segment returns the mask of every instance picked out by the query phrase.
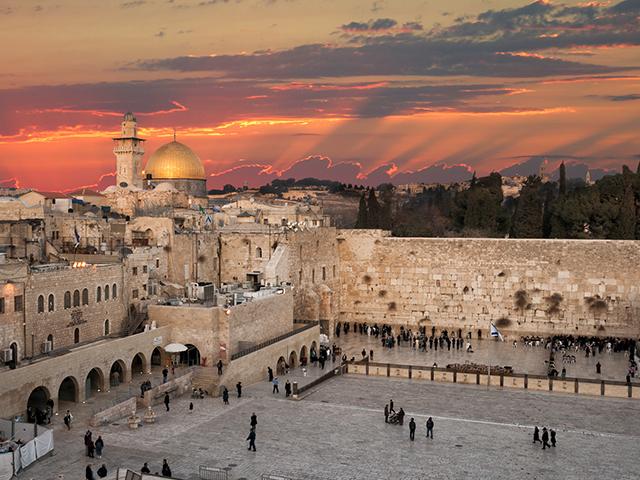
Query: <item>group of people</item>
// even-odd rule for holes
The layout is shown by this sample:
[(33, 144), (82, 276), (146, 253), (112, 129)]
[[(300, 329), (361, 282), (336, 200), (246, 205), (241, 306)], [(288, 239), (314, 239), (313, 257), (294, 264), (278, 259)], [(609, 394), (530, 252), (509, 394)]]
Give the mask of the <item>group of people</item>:
[[(85, 454), (91, 458), (102, 458), (102, 455), (104, 447), (104, 441), (100, 435), (94, 442), (93, 437), (93, 433), (91, 430), (87, 430), (84, 436)], [(99, 478), (105, 478), (108, 473), (106, 466), (107, 465), (103, 463), (98, 469), (96, 473)], [(87, 465), (85, 475), (87, 480), (95, 480), (95, 478), (92, 465)]]
[[(384, 413), (385, 423), (387, 423), (403, 425), (405, 413), (402, 407), (398, 412), (395, 411), (393, 399), (390, 399), (389, 403), (384, 406)], [(433, 437), (434, 422), (432, 417), (429, 417), (426, 422), (426, 437), (432, 439)], [(415, 441), (415, 434), (417, 426), (415, 419), (412, 417), (409, 423), (409, 436), (411, 441)]]
[[(163, 459), (163, 463), (161, 471), (163, 477), (171, 477), (172, 473), (168, 463), (167, 459)], [(149, 467), (148, 462), (144, 462), (143, 466), (140, 471), (144, 474), (149, 474), (151, 473), (151, 469)], [(156, 476), (159, 472), (155, 472)]]
[(533, 443), (541, 443), (543, 450), (547, 448), (556, 447), (556, 432), (552, 429), (548, 430), (544, 426), (542, 430), (542, 435), (540, 435), (540, 429), (535, 425), (533, 436)]

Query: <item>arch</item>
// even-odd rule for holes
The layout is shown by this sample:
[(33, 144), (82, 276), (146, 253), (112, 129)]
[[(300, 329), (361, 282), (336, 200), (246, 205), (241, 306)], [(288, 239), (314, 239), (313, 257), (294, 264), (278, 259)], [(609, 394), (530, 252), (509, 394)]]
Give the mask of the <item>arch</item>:
[(163, 360), (165, 355), (164, 349), (161, 348), (163, 347), (157, 347), (152, 351), (151, 358), (151, 365), (154, 366), (163, 366), (164, 364)]
[(109, 319), (106, 319), (104, 323), (104, 336), (108, 336), (110, 333), (110, 323)]
[(110, 285), (105, 285), (104, 290), (104, 299), (105, 301), (109, 300), (110, 293), (109, 286)]
[(69, 377), (64, 378), (59, 387), (58, 392), (58, 401), (79, 402), (79, 386), (76, 378), (72, 376), (67, 376)]
[(73, 307), (79, 307), (80, 305), (80, 291), (76, 289), (73, 293)]
[(305, 366), (308, 363), (309, 359), (307, 348), (304, 344), (300, 350), (299, 358), (300, 360), (301, 366)]
[(48, 311), (51, 312), (55, 311), (55, 298), (54, 294), (49, 294), (48, 299)]
[(290, 369), (294, 369), (297, 365), (297, 354), (295, 351), (291, 351), (289, 355), (289, 367)]
[(131, 373), (132, 377), (140, 375), (146, 373), (146, 358), (144, 354), (139, 351), (133, 358), (131, 362)]
[(284, 357), (280, 356), (277, 362), (276, 367), (276, 375), (284, 375), (286, 370), (286, 361)]
[(102, 298), (102, 290), (101, 286), (98, 286), (96, 289), (96, 303), (97, 303), (101, 302)]
[(49, 334), (47, 337), (47, 342), (49, 342), (51, 349), (52, 351), (53, 349), (53, 342), (54, 338), (52, 334)]
[(84, 288), (82, 291), (82, 305), (88, 305), (89, 303), (89, 293), (87, 288)]
[(197, 347), (191, 344), (185, 344), (187, 351), (180, 353), (180, 357), (179, 362), (181, 364), (185, 364), (189, 366), (200, 365), (200, 353)]
[(68, 309), (71, 308), (71, 295), (70, 291), (66, 291), (64, 295), (64, 309)]
[(47, 403), (51, 397), (48, 389), (43, 386), (39, 386), (32, 390), (27, 401), (27, 422), (35, 422), (42, 423), (43, 414), (47, 408)]
[(43, 313), (45, 310), (45, 300), (43, 295), (39, 295), (37, 299), (37, 313)]
[(79, 328), (76, 328), (74, 331), (74, 343), (76, 343), (76, 344), (80, 342), (80, 333)]
[(89, 398), (96, 394), (104, 390), (104, 375), (101, 369), (97, 367), (90, 370), (86, 377), (85, 382), (85, 392), (86, 398)]
[(9, 347), (12, 351), (12, 358), (11, 363), (12, 365), (16, 365), (19, 359), (18, 356), (18, 345), (16, 342), (12, 342)]
[(115, 299), (117, 298), (117, 284), (114, 283), (112, 286), (112, 298)]
[(125, 381), (126, 369), (126, 363), (122, 360), (118, 359), (111, 365), (109, 377), (110, 379), (110, 386), (114, 387)]

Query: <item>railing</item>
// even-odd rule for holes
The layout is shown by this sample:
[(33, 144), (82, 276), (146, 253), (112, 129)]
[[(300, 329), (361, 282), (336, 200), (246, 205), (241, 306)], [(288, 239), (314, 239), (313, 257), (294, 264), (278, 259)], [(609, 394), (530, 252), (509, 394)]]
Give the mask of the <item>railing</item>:
[(553, 377), (522, 373), (493, 373), (489, 376), (486, 372), (482, 373), (435, 367), (365, 361), (349, 364), (348, 373), (352, 373), (376, 376), (396, 377), (412, 379), (420, 379), (433, 381), (518, 388), (529, 390), (559, 392), (617, 397), (622, 398), (640, 398), (640, 384), (622, 381), (593, 379), (574, 377)]
[(202, 466), (202, 464), (199, 468), (199, 480), (228, 480), (228, 471), (223, 468)]
[(296, 330), (291, 331), (256, 345), (235, 353), (231, 357), (232, 361), (264, 348), (278, 342), (295, 335), (314, 327), (318, 324), (317, 323), (306, 324), (302, 327)]

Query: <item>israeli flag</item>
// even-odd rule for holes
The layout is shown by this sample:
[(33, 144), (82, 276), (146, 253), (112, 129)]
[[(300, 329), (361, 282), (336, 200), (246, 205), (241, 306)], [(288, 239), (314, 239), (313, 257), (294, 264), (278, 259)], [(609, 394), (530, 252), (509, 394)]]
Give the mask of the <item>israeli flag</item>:
[(74, 227), (74, 233), (75, 243), (75, 247), (73, 248), (77, 248), (79, 246), (80, 242), (80, 235), (77, 229), (77, 227)]
[(492, 322), (490, 325), (490, 335), (493, 337), (497, 337), (502, 341), (504, 341), (504, 339), (502, 335)]

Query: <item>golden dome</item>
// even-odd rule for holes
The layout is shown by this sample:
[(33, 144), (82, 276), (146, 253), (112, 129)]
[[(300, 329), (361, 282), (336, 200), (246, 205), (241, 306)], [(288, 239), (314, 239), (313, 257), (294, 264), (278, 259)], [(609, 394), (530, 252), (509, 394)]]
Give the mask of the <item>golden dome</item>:
[(145, 170), (145, 175), (151, 174), (153, 180), (170, 179), (187, 179), (206, 180), (206, 176), (203, 164), (197, 155), (187, 146), (175, 140), (158, 148), (151, 156), (147, 162)]

